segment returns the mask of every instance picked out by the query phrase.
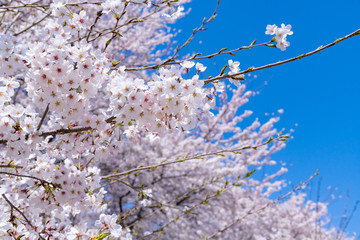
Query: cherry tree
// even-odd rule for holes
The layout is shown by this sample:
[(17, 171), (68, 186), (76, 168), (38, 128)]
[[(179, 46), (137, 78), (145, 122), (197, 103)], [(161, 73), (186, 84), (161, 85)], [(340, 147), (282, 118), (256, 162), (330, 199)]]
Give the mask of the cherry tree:
[(290, 133), (276, 130), (274, 124), (280, 120), (278, 115), (261, 124), (256, 118), (248, 127), (242, 122), (253, 114), (242, 108), (255, 93), (246, 90), (245, 74), (287, 63), (312, 55), (360, 33), (359, 30), (318, 49), (283, 61), (241, 71), (239, 62), (230, 59), (218, 75), (203, 79), (207, 68), (201, 61), (221, 55), (233, 55), (240, 50), (263, 46), (284, 50), (290, 45), (288, 38), (293, 34), (291, 25), (267, 25), (265, 34), (270, 35), (269, 41), (259, 44), (255, 42), (233, 50), (222, 49), (207, 56), (195, 54), (180, 59), (181, 52), (207, 24), (215, 19), (220, 0), (211, 16), (205, 19), (184, 44), (174, 47), (174, 33), (169, 26), (185, 14), (184, 4), (191, 0), (108, 0), (104, 1), (48, 0), (0, 1), (0, 102), (1, 106), (0, 137), (1, 148), (0, 169), (1, 180), (0, 185), (0, 237), (6, 239), (207, 239), (217, 238), (260, 239), (354, 239), (329, 225), (327, 204), (306, 200), (306, 194), (299, 192), (314, 176), (286, 194), (278, 194), (287, 184), (279, 177), (288, 170), (282, 165), (276, 172), (261, 178), (254, 177), (253, 173), (268, 165), (277, 165), (270, 155), (284, 148)]

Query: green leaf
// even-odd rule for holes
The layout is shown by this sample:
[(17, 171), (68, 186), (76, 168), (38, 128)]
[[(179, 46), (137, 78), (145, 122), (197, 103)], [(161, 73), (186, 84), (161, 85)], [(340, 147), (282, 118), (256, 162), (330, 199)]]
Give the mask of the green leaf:
[(338, 43), (342, 41), (344, 39), (340, 38), (336, 40), (335, 43)]
[(101, 233), (95, 236), (95, 239), (100, 240), (104, 239), (105, 238), (110, 235), (112, 234), (109, 232), (103, 232), (105, 233)]
[(268, 140), (264, 143), (267, 144), (271, 143), (274, 139), (271, 137), (270, 136), (269, 140)]
[(245, 178), (249, 178), (256, 170), (257, 169), (253, 169), (252, 171), (246, 173)]
[(120, 64), (120, 61), (113, 61), (112, 64), (112, 66), (116, 66), (116, 65)]
[(106, 43), (106, 47), (111, 43), (112, 39), (109, 39)]
[(276, 44), (266, 44), (267, 47), (271, 47), (276, 48)]
[(215, 19), (217, 15), (218, 14), (216, 14), (212, 15), (212, 17), (207, 21), (209, 22)]
[(247, 80), (243, 77), (231, 77), (231, 79), (241, 81)]
[(222, 69), (220, 73), (220, 76), (224, 75), (224, 73), (227, 67), (228, 67), (226, 64)]

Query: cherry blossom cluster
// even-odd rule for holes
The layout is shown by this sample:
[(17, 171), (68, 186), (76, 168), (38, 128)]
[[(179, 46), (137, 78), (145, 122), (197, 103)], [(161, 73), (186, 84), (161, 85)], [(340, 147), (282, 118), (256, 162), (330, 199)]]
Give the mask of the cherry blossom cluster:
[[(9, 219), (8, 223), (1, 225), (0, 230), (0, 236), (6, 238), (10, 235), (16, 238), (24, 237), (31, 239), (36, 239), (40, 236), (47, 239), (77, 239), (81, 236), (95, 237), (104, 234), (110, 235), (116, 237), (124, 236), (123, 240), (130, 237), (122, 227), (116, 223), (116, 217), (102, 213), (106, 206), (101, 204), (105, 192), (100, 185), (99, 169), (96, 167), (85, 168), (81, 169), (77, 166), (69, 159), (59, 161), (54, 159), (50, 159), (47, 154), (41, 154), (38, 152), (27, 159), (22, 159), (17, 161), (9, 157), (3, 157), (0, 164), (7, 165), (13, 164), (17, 166), (21, 164), (21, 168), (14, 170), (8, 170), (8, 176), (2, 179), (1, 196), (8, 201), (12, 203), (11, 207), (4, 201), (0, 202), (2, 208), (1, 219)], [(100, 216), (94, 228), (87, 226), (86, 222), (81, 222), (75, 226), (70, 222), (71, 216), (81, 215), (81, 213), (87, 211), (92, 208), (93, 214)], [(16, 218), (12, 218), (15, 213), (13, 209), (14, 207), (26, 213), (26, 217), (20, 215)]]
[(16, 74), (25, 67), (25, 66), (22, 60), (22, 49), (20, 48), (14, 47), (17, 46), (17, 42), (16, 38), (8, 34), (5, 35), (0, 35), (0, 77), (6, 77), (13, 76)]
[[(87, 25), (88, 18), (86, 11), (74, 12), (66, 5), (71, 1), (55, 1), (51, 6), (53, 18), (48, 20), (46, 27), (39, 29), (36, 33), (42, 41), (20, 43), (10, 35), (2, 35), (1, 58), (1, 114), (0, 133), (2, 144), (6, 145), (2, 152), (1, 166), (9, 166), (1, 185), (1, 207), (6, 210), (2, 215), (2, 219), (9, 219), (9, 223), (1, 226), (0, 233), (1, 237), (20, 237), (56, 239), (103, 238), (105, 237), (127, 239), (132, 237), (119, 225), (117, 216), (104, 214), (106, 207), (102, 202), (106, 191), (102, 188), (99, 167), (89, 167), (84, 163), (105, 158), (108, 151), (119, 151), (114, 141), (118, 135), (114, 127), (121, 125), (121, 130), (128, 137), (134, 137), (139, 131), (163, 135), (169, 131), (184, 131), (190, 129), (196, 125), (199, 114), (210, 111), (209, 91), (203, 88), (198, 73), (205, 70), (204, 66), (197, 64), (199, 71), (192, 79), (182, 79), (183, 68), (163, 68), (148, 81), (135, 78), (123, 71), (110, 70), (114, 59), (97, 50), (86, 41), (79, 41), (69, 44)], [(82, 134), (42, 137), (43, 132), (54, 130), (70, 129), (83, 126), (92, 132)], [(92, 100), (104, 96), (104, 104), (108, 103), (110, 107), (101, 112), (93, 111), (100, 103)], [(95, 216), (99, 216), (93, 227), (86, 224)], [(89, 213), (87, 222), (84, 217), (85, 213)], [(109, 99), (106, 95), (106, 91), (112, 94)], [(79, 218), (74, 225), (73, 217)], [(123, 106), (124, 110), (120, 111), (119, 105)], [(126, 106), (134, 106), (126, 111)], [(14, 179), (19, 180), (13, 184)], [(123, 98), (118, 97), (123, 93)], [(13, 219), (16, 214), (17, 220)], [(110, 117), (112, 121), (107, 122)]]
[(2, 106), (5, 104), (3, 103), (8, 103), (11, 101), (11, 97), (14, 95), (15, 91), (19, 86), (20, 85), (18, 81), (12, 77), (0, 77), (0, 106)]
[(49, 103), (49, 109), (55, 113), (59, 118), (63, 119), (65, 125), (81, 120), (84, 116), (83, 114), (88, 111), (91, 107), (90, 99), (94, 97), (103, 84), (105, 78), (103, 76), (107, 71), (108, 60), (102, 55), (96, 52), (90, 51), (90, 45), (81, 43), (76, 47), (66, 46), (65, 39), (61, 38), (49, 38), (50, 44), (40, 44), (34, 45), (32, 49), (27, 52), (27, 61), (31, 62), (31, 67), (28, 72), (26, 80), (27, 86), (26, 90), (33, 101), (37, 103), (43, 110)]
[(288, 25), (283, 24), (282, 23), (280, 29), (277, 25), (273, 24), (274, 25), (267, 25), (265, 34), (270, 35), (275, 35), (276, 40), (277, 44), (276, 47), (281, 49), (283, 51), (287, 49), (285, 48), (290, 46), (290, 43), (288, 42), (286, 37), (293, 34), (293, 31), (291, 31), (292, 26), (288, 24)]
[(192, 62), (187, 62), (180, 68), (173, 66), (170, 68), (161, 68), (158, 74), (153, 75), (153, 79), (146, 84), (144, 80), (131, 78), (123, 71), (110, 73), (111, 81), (107, 89), (111, 93), (110, 104), (111, 115), (116, 116), (117, 122), (121, 123), (125, 126), (130, 126), (128, 131), (126, 131), (126, 136), (133, 136), (141, 130), (159, 135), (164, 135), (168, 130), (175, 131), (185, 131), (194, 128), (197, 122), (199, 114), (209, 111), (214, 98), (210, 96), (211, 92), (203, 87), (203, 81), (199, 81), (199, 75), (197, 74), (190, 79), (184, 79), (181, 74), (182, 70), (186, 69), (187, 71), (196, 64)]

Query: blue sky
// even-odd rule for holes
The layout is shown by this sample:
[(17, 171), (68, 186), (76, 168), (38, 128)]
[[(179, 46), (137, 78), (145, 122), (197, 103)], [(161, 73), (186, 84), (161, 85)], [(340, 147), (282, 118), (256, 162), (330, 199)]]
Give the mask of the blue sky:
[[(360, 105), (360, 74), (360, 36), (356, 36), (322, 52), (301, 60), (255, 73), (259, 77), (247, 85), (250, 90), (258, 89), (261, 93), (251, 99), (246, 108), (254, 111), (254, 115), (264, 122), (268, 118), (263, 114), (275, 112), (279, 109), (285, 109), (277, 128), (289, 130), (298, 124), (291, 140), (285, 149), (273, 156), (274, 160), (286, 162), (290, 170), (284, 177), (295, 184), (308, 179), (318, 168), (321, 174), (312, 183), (312, 190), (307, 190), (312, 200), (316, 199), (318, 182), (321, 176), (320, 200), (332, 202), (329, 207), (334, 226), (338, 226), (345, 205), (347, 192), (350, 194), (349, 212), (360, 197)], [(251, 1), (223, 0), (220, 5), (217, 18), (207, 26), (209, 30), (199, 33), (191, 44), (184, 49), (183, 53), (195, 52), (212, 53), (224, 47), (231, 49), (250, 44), (256, 38), (259, 44), (271, 38), (264, 34), (267, 24), (291, 24), (295, 33), (287, 38), (291, 45), (284, 53), (278, 49), (262, 47), (243, 51), (235, 56), (219, 57), (206, 63), (209, 75), (217, 75), (229, 58), (240, 62), (241, 69), (275, 62), (305, 53), (327, 44), (360, 28), (360, 0), (334, 1)], [(193, 29), (201, 24), (203, 18), (211, 15), (216, 5), (217, 0), (193, 0), (193, 3), (185, 5), (185, 10), (191, 9), (190, 13), (176, 24), (176, 28), (183, 30), (176, 38), (181, 43), (190, 35)], [(357, 210), (346, 231), (360, 233), (360, 210)], [(329, 197), (331, 193), (344, 198), (333, 201)]]

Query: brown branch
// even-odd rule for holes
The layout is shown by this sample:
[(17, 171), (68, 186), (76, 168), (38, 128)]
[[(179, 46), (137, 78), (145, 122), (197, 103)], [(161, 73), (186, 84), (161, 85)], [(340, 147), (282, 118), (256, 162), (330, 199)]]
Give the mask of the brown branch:
[[(209, 182), (204, 183), (196, 187), (192, 188), (180, 196), (178, 196), (173, 200), (169, 202), (169, 204), (173, 204), (180, 205), (181, 203), (182, 202), (188, 199), (189, 199), (189, 195), (192, 194), (197, 193), (196, 191), (200, 192), (204, 190), (207, 185), (210, 185), (217, 182), (220, 178), (216, 178), (218, 179), (213, 179)], [(126, 226), (127, 227), (131, 228), (135, 226), (135, 224), (139, 223), (139, 222), (144, 220), (155, 215), (158, 212), (165, 209), (165, 207), (162, 207), (155, 210), (151, 213), (141, 218)]]
[(17, 36), (25, 32), (35, 26), (42, 22), (44, 20), (51, 15), (51, 12), (49, 12), (49, 13), (44, 16), (44, 17), (37, 21), (32, 24), (26, 28), (17, 33), (14, 34), (14, 36)]
[(11, 23), (9, 24), (4, 32), (5, 35), (8, 31), (13, 25), (15, 23), (22, 13), (23, 12), (18, 12), (18, 13), (13, 19)]
[(247, 46), (243, 46), (232, 50), (228, 50), (225, 48), (222, 49), (217, 52), (204, 56), (200, 56), (201, 54), (199, 53), (195, 54), (191, 57), (186, 59), (175, 61), (166, 62), (166, 61), (160, 64), (135, 68), (126, 68), (125, 71), (138, 71), (152, 69), (157, 69), (163, 66), (172, 65), (176, 65), (182, 63), (186, 61), (192, 61), (204, 59), (210, 59), (215, 57), (219, 55), (227, 55), (227, 54), (231, 55), (235, 55), (235, 52), (242, 51), (240, 50), (255, 48), (253, 47), (265, 46), (271, 42), (271, 41), (259, 44), (255, 44), (255, 40), (253, 43)]
[[(168, 7), (168, 1), (166, 4), (164, 0), (165, 6), (164, 7), (160, 7), (154, 11), (145, 16), (140, 19), (139, 20), (140, 16), (138, 17), (132, 18), (125, 23), (107, 31), (107, 29), (103, 30), (103, 32), (99, 32), (91, 34), (94, 38), (89, 40), (89, 37), (87, 37), (87, 42), (91, 42), (94, 41), (99, 38), (108, 34), (114, 33), (113, 34), (121, 28), (128, 25), (137, 23), (141, 23), (151, 16), (157, 13), (166, 8), (167, 5)], [(96, 37), (94, 36), (97, 35)], [(131, 4), (131, 1), (130, 2)]]
[[(205, 25), (214, 20), (217, 15), (217, 11), (220, 4), (221, 0), (218, 0), (217, 5), (212, 15), (209, 19), (204, 18), (203, 23), (197, 28), (195, 28), (190, 36), (185, 42), (183, 45), (177, 47), (173, 55), (172, 56), (161, 63), (157, 65), (151, 66), (146, 66), (139, 68), (135, 68), (125, 69), (125, 71), (136, 71), (148, 69), (156, 69), (160, 67), (161, 66), (167, 65), (178, 64), (186, 60), (174, 63), (173, 61), (177, 58), (176, 55), (187, 45), (191, 42), (196, 34), (200, 31), (206, 30), (204, 27)], [(194, 59), (189, 59), (192, 60), (196, 60)], [(197, 56), (196, 54), (195, 57)]]
[(59, 184), (53, 183), (48, 182), (44, 180), (33, 176), (18, 174), (14, 173), (4, 172), (0, 171), (0, 174), (8, 175), (17, 177), (21, 177), (33, 179), (41, 182), (42, 185), (46, 184), (47, 185), (51, 185), (55, 187), (60, 187)]
[[(127, 6), (128, 6), (128, 2), (125, 2), (125, 4), (121, 14), (118, 16), (116, 16), (116, 23), (114, 27), (114, 30), (112, 32), (112, 37), (106, 42), (103, 52), (105, 52), (107, 48), (110, 44), (112, 40), (116, 38), (116, 37), (120, 35), (121, 37), (122, 35), (118, 32), (116, 32), (116, 30), (118, 26), (120, 19), (125, 15)], [(89, 33), (88, 37), (91, 35)], [(130, 22), (132, 20), (131, 18)], [(88, 38), (86, 39), (88, 40)]]
[(262, 146), (264, 146), (268, 144), (273, 141), (282, 141), (286, 140), (289, 136), (280, 136), (276, 138), (275, 139), (271, 138), (267, 141), (261, 144), (254, 146), (248, 146), (241, 148), (231, 149), (227, 149), (215, 152), (196, 155), (195, 156), (187, 157), (170, 161), (166, 162), (166, 160), (159, 164), (148, 166), (134, 168), (123, 172), (105, 176), (100, 177), (103, 179), (105, 179), (127, 175), (140, 171), (149, 170), (153, 170), (161, 166), (164, 166), (183, 162), (196, 159), (201, 159), (208, 156), (215, 155), (220, 155), (224, 153), (233, 153), (248, 149), (254, 149), (254, 150)]
[[(43, 137), (51, 136), (62, 135), (71, 133), (75, 133), (92, 130), (92, 128), (90, 127), (81, 127), (81, 128), (63, 129), (53, 130), (55, 131), (44, 132), (38, 135), (38, 136)], [(108, 123), (114, 123), (114, 120), (117, 118), (115, 117), (111, 117), (105, 120)], [(0, 140), (0, 144), (6, 144), (8, 141), (9, 140), (1, 139)], [(25, 140), (27, 140), (29, 138), (30, 134), (26, 134), (25, 136)]]
[[(2, 194), (2, 196), (9, 205), (10, 205), (11, 209), (11, 215), (14, 208), (24, 219), (29, 225), (32, 229), (36, 229), (35, 228), (30, 221), (21, 210), (16, 207), (6, 196), (5, 194)], [(44, 238), (39, 234), (41, 233), (38, 233), (39, 239), (44, 240), (46, 239)]]
[(164, 207), (173, 208), (179, 210), (180, 210), (182, 209), (176, 206), (173, 206), (169, 204), (165, 203), (163, 203), (160, 201), (154, 198), (143, 193), (144, 192), (137, 189), (133, 186), (126, 182), (124, 181), (120, 180), (117, 182), (119, 182), (128, 187), (134, 191), (141, 195), (145, 195), (148, 198), (159, 204), (159, 207), (166, 206)]
[(177, 48), (175, 51), (175, 52), (171, 58), (165, 61), (166, 62), (174, 59), (179, 52), (187, 45), (192, 41), (194, 37), (199, 31), (203, 31), (204, 30), (204, 26), (210, 22), (214, 20), (217, 15), (217, 11), (219, 7), (221, 0), (218, 0), (216, 7), (211, 17), (207, 20), (204, 18), (203, 22), (200, 27), (196, 28), (191, 35), (187, 40), (181, 47), (177, 47)]
[(39, 123), (37, 127), (36, 131), (39, 131), (47, 114), (49, 110), (49, 104), (47, 104), (47, 106), (45, 110)]
[(89, 41), (90, 35), (95, 26), (102, 15), (102, 11), (98, 11), (97, 14), (97, 16), (90, 28), (86, 39), (87, 41), (88, 43)]
[(17, 165), (13, 165), (9, 163), (10, 164), (4, 165), (0, 165), (0, 168), (24, 168), (21, 166)]
[(251, 67), (248, 69), (235, 74), (231, 74), (219, 76), (211, 78), (204, 80), (205, 84), (219, 80), (224, 79), (226, 79), (238, 77), (243, 74), (244, 74), (261, 70), (281, 65), (307, 57), (315, 54), (333, 46), (345, 40), (360, 34), (360, 28), (352, 33), (349, 34), (343, 37), (338, 39), (331, 43), (325, 46), (321, 46), (314, 50), (310, 52), (285, 60), (274, 63), (273, 63), (258, 67)]
[(12, 204), (8, 198), (7, 198), (5, 194), (2, 194), (2, 196), (9, 205), (10, 205), (11, 209), (15, 209), (16, 211), (20, 213), (25, 220), (31, 227), (32, 228), (34, 229), (34, 226), (32, 224), (22, 211), (19, 210), (16, 206)]
[(72, 133), (76, 133), (86, 131), (92, 130), (92, 128), (90, 127), (83, 127), (81, 128), (65, 129), (60, 129), (52, 131), (42, 133), (38, 136), (43, 137), (49, 136), (62, 135)]

